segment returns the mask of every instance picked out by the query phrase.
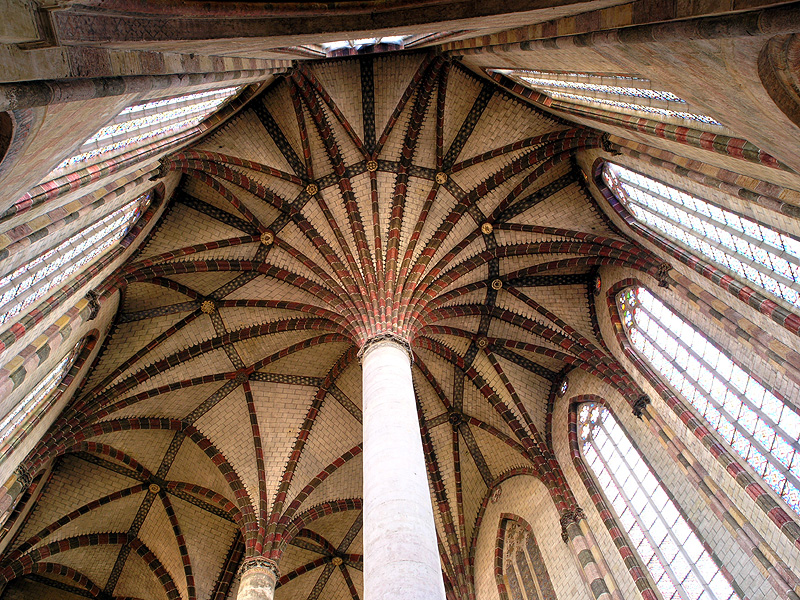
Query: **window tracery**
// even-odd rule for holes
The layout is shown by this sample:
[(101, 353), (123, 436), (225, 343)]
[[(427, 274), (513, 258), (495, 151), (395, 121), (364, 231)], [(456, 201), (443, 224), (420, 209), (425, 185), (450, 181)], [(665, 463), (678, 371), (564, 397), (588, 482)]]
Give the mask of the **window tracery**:
[(624, 327), (633, 346), (656, 371), (703, 417), (710, 428), (716, 431), (795, 512), (800, 512), (800, 414), (780, 397), (767, 389), (746, 371), (726, 356), (700, 332), (676, 314), (643, 287), (627, 288), (620, 293), (617, 300)]
[(500, 593), (508, 600), (558, 600), (536, 539), (529, 525), (523, 520), (514, 516), (510, 516), (501, 520), (501, 529), (503, 552), (503, 575), (506, 582), (508, 593)]
[(583, 456), (617, 514), (618, 519), (652, 577), (665, 600), (727, 600), (739, 597), (677, 506), (660, 485), (657, 478), (633, 446), (609, 409), (599, 403), (586, 403), (579, 407), (578, 424)]
[(152, 197), (152, 192), (148, 192), (131, 201), (11, 272), (0, 279), (0, 324), (5, 324), (36, 301), (42, 298), (50, 290), (64, 282), (79, 269), (88, 265), (123, 238), (149, 204)]
[(649, 117), (660, 121), (665, 118), (685, 120), (721, 128), (721, 124), (709, 116), (689, 111), (686, 101), (670, 91), (651, 89), (649, 80), (640, 77), (612, 74), (601, 74), (528, 70), (496, 70), (554, 99), (593, 106), (609, 111), (622, 112), (645, 113)]
[(13, 443), (15, 438), (24, 430), (26, 425), (36, 421), (35, 417), (45, 411), (52, 404), (59, 385), (63, 380), (76, 360), (83, 345), (83, 341), (76, 344), (58, 363), (55, 367), (36, 384), (11, 410), (0, 422), (0, 449), (4, 450), (0, 456), (7, 455), (6, 451)]
[(619, 165), (607, 162), (603, 167), (602, 179), (638, 221), (683, 245), (688, 251), (699, 254), (743, 279), (763, 289), (786, 302), (794, 308), (800, 308), (800, 240), (774, 230), (766, 226)]

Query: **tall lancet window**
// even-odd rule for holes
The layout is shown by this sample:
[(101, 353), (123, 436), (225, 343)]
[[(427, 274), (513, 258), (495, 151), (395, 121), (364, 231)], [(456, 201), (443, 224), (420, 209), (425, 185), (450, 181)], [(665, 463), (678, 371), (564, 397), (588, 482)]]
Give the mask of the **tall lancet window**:
[(89, 265), (107, 251), (125, 235), (151, 201), (152, 192), (148, 192), (131, 201), (68, 238), (59, 244), (25, 263), (10, 273), (0, 278), (0, 324), (5, 324), (43, 297), (51, 290), (63, 283), (80, 269)]
[(138, 103), (125, 108), (110, 122), (82, 144), (73, 155), (58, 165), (44, 180), (49, 180), (84, 164), (90, 164), (109, 157), (132, 150), (144, 144), (167, 138), (186, 137), (184, 135), (221, 107), (227, 101), (241, 90), (241, 85)]
[(631, 443), (610, 411), (604, 406), (594, 403), (586, 403), (579, 408), (578, 423), (584, 457), (618, 516), (619, 521), (652, 577), (665, 600), (725, 600), (739, 598), (674, 502), (659, 484), (658, 480)]
[(553, 71), (523, 70), (495, 70), (555, 100), (605, 111), (646, 117), (658, 121), (669, 121), (684, 122), (688, 125), (705, 129), (718, 130), (723, 126), (711, 117), (691, 111), (685, 100), (669, 91), (654, 89), (649, 79), (628, 75), (605, 73), (588, 73)]
[(800, 414), (779, 396), (768, 390), (745, 370), (726, 356), (699, 331), (677, 315), (643, 287), (625, 289), (618, 297), (618, 304), (625, 329), (633, 346), (644, 358), (707, 422), (796, 513), (800, 511)]
[(38, 382), (29, 393), (4, 415), (0, 424), (0, 463), (8, 455), (8, 451), (15, 445), (21, 435), (29, 430), (38, 422), (38, 418), (46, 412), (58, 397), (58, 387), (71, 368), (79, 354), (83, 342), (81, 341), (72, 348), (47, 375)]
[(780, 298), (796, 310), (800, 307), (800, 240), (724, 209), (677, 189), (615, 164), (605, 163), (603, 170), (603, 180), (637, 220), (682, 245), (690, 252), (700, 255), (737, 277)]

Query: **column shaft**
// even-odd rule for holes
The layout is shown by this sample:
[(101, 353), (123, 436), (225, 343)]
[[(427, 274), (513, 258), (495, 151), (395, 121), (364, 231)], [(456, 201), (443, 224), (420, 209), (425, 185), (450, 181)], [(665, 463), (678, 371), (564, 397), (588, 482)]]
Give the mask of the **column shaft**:
[(445, 595), (433, 513), (414, 394), (410, 358), (405, 348), (397, 342), (383, 340), (370, 344), (363, 357), (364, 463), (364, 570), (365, 600), (444, 600)]
[(240, 573), (240, 580), (237, 595), (237, 600), (273, 600), (278, 573), (277, 567), (273, 561), (260, 557), (253, 557), (244, 560)]

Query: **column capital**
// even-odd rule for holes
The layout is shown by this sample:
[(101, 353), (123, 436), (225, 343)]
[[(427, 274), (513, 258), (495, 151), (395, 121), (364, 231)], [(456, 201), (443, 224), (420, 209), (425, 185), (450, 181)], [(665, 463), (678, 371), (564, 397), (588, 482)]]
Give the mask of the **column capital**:
[(568, 527), (573, 524), (578, 524), (579, 521), (585, 519), (585, 514), (581, 507), (576, 505), (572, 510), (565, 511), (560, 518), (561, 532), (562, 540), (566, 543), (569, 541), (570, 537), (568, 533)]
[(23, 490), (28, 488), (31, 484), (33, 480), (33, 476), (28, 469), (28, 468), (21, 464), (14, 470), (14, 475), (16, 476), (16, 480), (20, 485)]
[(243, 560), (240, 567), (240, 577), (252, 571), (258, 571), (263, 572), (267, 571), (277, 579), (279, 578), (279, 571), (277, 563), (274, 561), (265, 557), (248, 557)]
[(389, 332), (383, 332), (375, 335), (364, 342), (357, 355), (361, 364), (369, 352), (381, 345), (388, 344), (393, 344), (399, 347), (406, 352), (412, 365), (414, 361), (412, 348), (409, 341), (399, 335)]

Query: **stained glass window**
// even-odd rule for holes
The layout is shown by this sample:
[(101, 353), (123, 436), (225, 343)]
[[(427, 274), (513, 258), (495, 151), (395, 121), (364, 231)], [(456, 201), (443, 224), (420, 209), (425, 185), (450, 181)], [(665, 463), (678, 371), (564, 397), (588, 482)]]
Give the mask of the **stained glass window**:
[(149, 203), (151, 198), (151, 193), (147, 193), (131, 201), (47, 251), (34, 258), (0, 279), (0, 324), (4, 324), (45, 295), (49, 291), (62, 283), (79, 269), (91, 263), (125, 236), (127, 232)]
[(568, 72), (555, 72), (524, 70), (496, 70), (515, 79), (521, 83), (554, 98), (597, 106), (606, 110), (642, 112), (659, 117), (663, 117), (693, 121), (715, 126), (722, 125), (709, 116), (692, 112), (686, 110), (687, 101), (668, 91), (651, 89), (649, 80), (637, 77), (612, 74), (599, 74)]
[(188, 94), (171, 98), (150, 101), (133, 105), (126, 108), (109, 124), (98, 131), (81, 146), (76, 153), (59, 164), (45, 180), (52, 179), (54, 174), (59, 171), (88, 161), (92, 162), (101, 157), (109, 156), (127, 151), (145, 142), (176, 135), (197, 125), (218, 109), (229, 99), (241, 90), (241, 85), (225, 88)]
[(726, 356), (699, 331), (673, 312), (645, 288), (635, 287), (623, 291), (618, 297), (618, 304), (625, 328), (634, 347), (696, 410), (706, 421), (710, 428), (716, 431), (795, 512), (800, 512), (800, 414), (782, 399), (768, 390), (747, 372)]
[(606, 183), (637, 220), (675, 240), (692, 252), (701, 254), (736, 275), (784, 300), (793, 307), (800, 307), (800, 241), (757, 222), (738, 215), (677, 189), (615, 164), (606, 163), (603, 170), (603, 178)]
[(616, 513), (633, 546), (646, 566), (665, 600), (726, 600), (739, 598), (689, 524), (625, 434), (611, 412), (604, 406), (594, 403), (580, 405), (578, 416), (583, 455)]
[(0, 422), (0, 449), (5, 449), (12, 441), (10, 437), (19, 431), (22, 426), (34, 416), (46, 410), (55, 398), (55, 391), (71, 367), (77, 357), (82, 343), (78, 343), (67, 355), (63, 357), (55, 367), (42, 379), (34, 387)]

